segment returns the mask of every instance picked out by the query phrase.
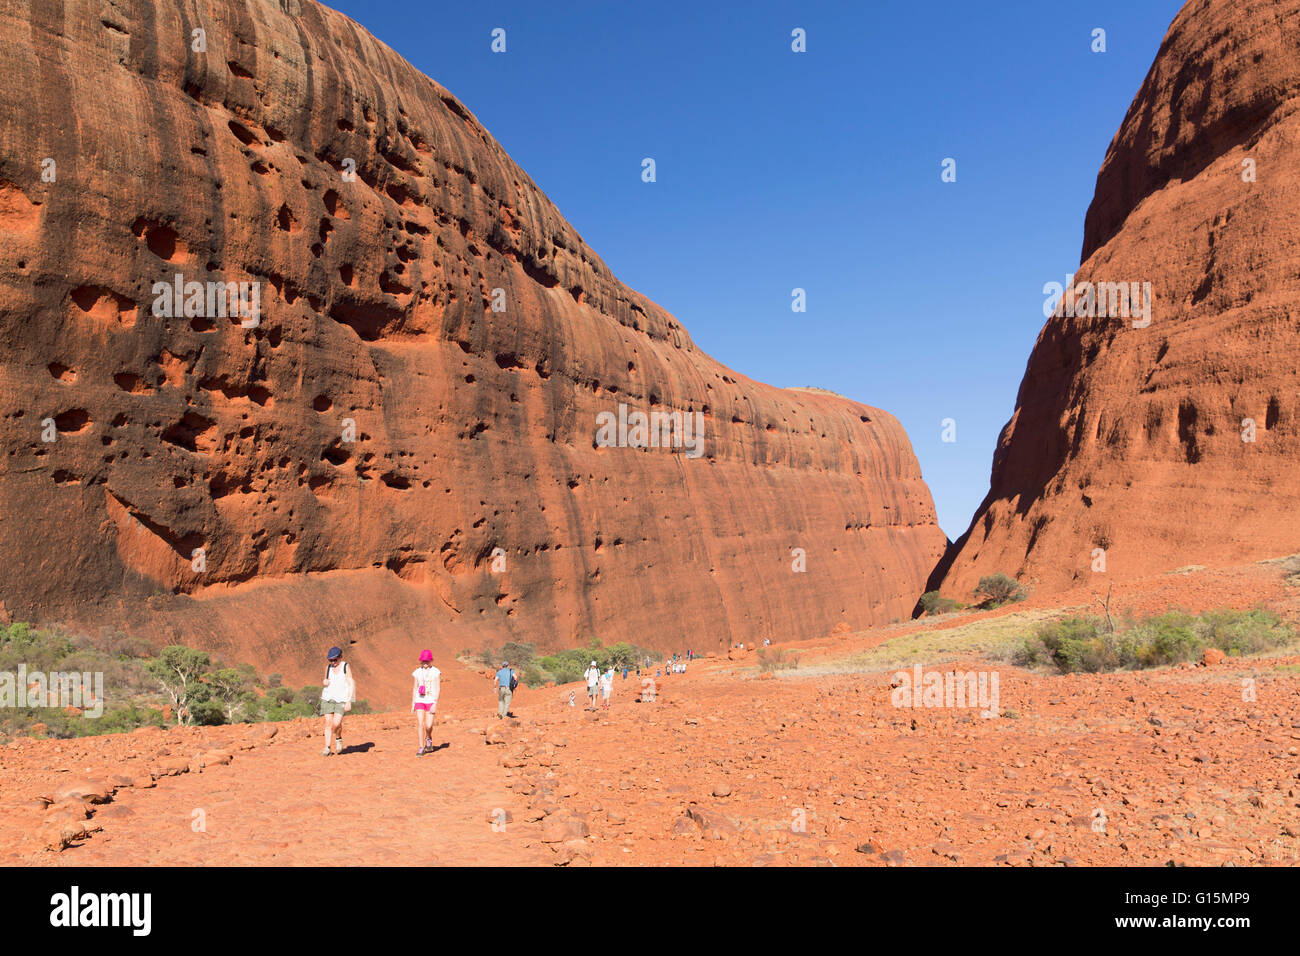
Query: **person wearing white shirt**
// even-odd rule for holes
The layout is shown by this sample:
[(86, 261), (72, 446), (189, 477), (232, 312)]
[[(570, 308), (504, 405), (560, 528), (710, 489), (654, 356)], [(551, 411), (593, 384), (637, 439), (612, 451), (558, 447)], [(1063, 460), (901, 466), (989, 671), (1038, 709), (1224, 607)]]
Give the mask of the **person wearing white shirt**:
[(416, 716), (419, 748), (416, 755), (422, 756), (433, 751), (431, 736), (440, 688), (440, 670), (432, 664), (432, 651), (426, 649), (421, 651), (419, 667), (413, 671), (412, 709)]
[(601, 673), (597, 666), (597, 662), (593, 660), (584, 674), (588, 699), (588, 709), (592, 710), (596, 710), (596, 696)]
[(343, 752), (342, 732), (343, 713), (349, 712), (356, 697), (354, 676), (346, 662), (342, 660), (342, 650), (336, 646), (330, 649), (327, 656), (328, 663), (321, 693), (321, 711), (324, 717), (325, 746), (321, 754), (327, 756)]
[(600, 687), (602, 698), (604, 708), (608, 709), (610, 705), (610, 699), (612, 692), (615, 672), (612, 663), (607, 671), (600, 677)]

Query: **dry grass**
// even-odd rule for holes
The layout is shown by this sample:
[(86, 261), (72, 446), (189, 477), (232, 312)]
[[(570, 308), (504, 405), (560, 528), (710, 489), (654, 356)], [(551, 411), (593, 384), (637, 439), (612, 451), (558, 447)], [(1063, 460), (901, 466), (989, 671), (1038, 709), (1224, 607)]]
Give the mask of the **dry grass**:
[(1007, 660), (1041, 624), (1080, 612), (1080, 608), (1054, 608), (1050, 609), (1029, 609), (958, 625), (950, 628), (919, 631), (892, 639), (872, 648), (800, 668), (800, 676), (813, 676), (852, 673), (877, 673), (909, 668), (916, 663), (933, 666), (946, 662), (972, 659)]

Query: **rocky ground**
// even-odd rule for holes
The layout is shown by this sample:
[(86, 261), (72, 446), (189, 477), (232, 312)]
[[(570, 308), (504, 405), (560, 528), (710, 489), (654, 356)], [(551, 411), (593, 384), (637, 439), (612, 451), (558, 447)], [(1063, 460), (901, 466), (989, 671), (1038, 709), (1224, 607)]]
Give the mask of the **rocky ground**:
[[(824, 865), (1292, 865), (1300, 856), (1300, 662), (1294, 649), (1270, 657), (1111, 675), (1049, 676), (979, 658), (988, 650), (980, 634), (1006, 634), (1043, 616), (1044, 601), (788, 646), (800, 654), (799, 668), (761, 675), (753, 657), (698, 660), (688, 674), (663, 678), (656, 703), (637, 703), (637, 681), (618, 679), (611, 709), (592, 714), (568, 705), (569, 687), (521, 691), (511, 721), (496, 721), (491, 690), (446, 700), (434, 755), (416, 758), (412, 717), (400, 712), (347, 718), (347, 753), (322, 758), (317, 720), (222, 728), (177, 728), (67, 741), (19, 740), (0, 750), (0, 860), (9, 865), (313, 864)], [(1189, 570), (1116, 589), (1115, 610), (1267, 604), (1294, 618), (1299, 604), (1284, 561), (1220, 571)], [(891, 702), (894, 669), (916, 662), (935, 668), (998, 671), (1000, 717), (985, 720), (972, 708), (899, 708)]]

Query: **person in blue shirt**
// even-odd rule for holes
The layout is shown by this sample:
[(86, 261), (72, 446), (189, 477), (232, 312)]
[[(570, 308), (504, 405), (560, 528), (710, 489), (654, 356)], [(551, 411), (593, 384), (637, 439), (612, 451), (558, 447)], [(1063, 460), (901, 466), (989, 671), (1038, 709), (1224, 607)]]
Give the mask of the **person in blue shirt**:
[(496, 672), (495, 679), (498, 696), (498, 718), (503, 719), (509, 716), (509, 710), (514, 690), (517, 685), (515, 674), (508, 661), (503, 661), (500, 669)]

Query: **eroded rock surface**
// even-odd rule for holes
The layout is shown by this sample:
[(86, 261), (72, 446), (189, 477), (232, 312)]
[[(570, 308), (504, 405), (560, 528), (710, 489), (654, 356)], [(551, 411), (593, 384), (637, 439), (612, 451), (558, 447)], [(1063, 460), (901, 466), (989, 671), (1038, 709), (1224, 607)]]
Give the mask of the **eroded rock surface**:
[[(0, 3), (0, 281), (0, 551), (2, 608), (12, 617), (129, 627), (158, 638), (220, 649), (296, 680), (314, 678), (323, 647), (349, 641), (360, 672), (405, 679), (414, 647), (433, 646), (442, 654), (518, 638), (551, 648), (596, 639), (703, 649), (742, 639), (817, 635), (906, 616), (945, 542), (904, 430), (890, 414), (820, 393), (773, 388), (743, 378), (702, 353), (668, 312), (622, 285), (463, 105), (346, 17), (310, 2), (97, 3)], [(699, 413), (705, 430), (697, 458), (689, 449), (597, 447), (597, 415), (629, 411)], [(157, 315), (155, 284), (183, 282), (257, 283), (259, 315)]]
[[(1196, 564), (1216, 567), (1295, 552), (1300, 535), (1300, 485), (1294, 478), (1300, 447), (1295, 398), (1300, 390), (1300, 165), (1300, 3), (1295, 0), (1194, 0), (1180, 11), (1106, 156), (1087, 218), (1078, 283), (1151, 283), (1150, 325), (1144, 316), (1058, 316), (1048, 320), (1031, 355), (1013, 414), (995, 451), (990, 494), (931, 580), (953, 596), (969, 597), (980, 576), (998, 571), (1015, 574), (1044, 592)], [(1105, 577), (1095, 571), (1099, 550), (1105, 550)]]

